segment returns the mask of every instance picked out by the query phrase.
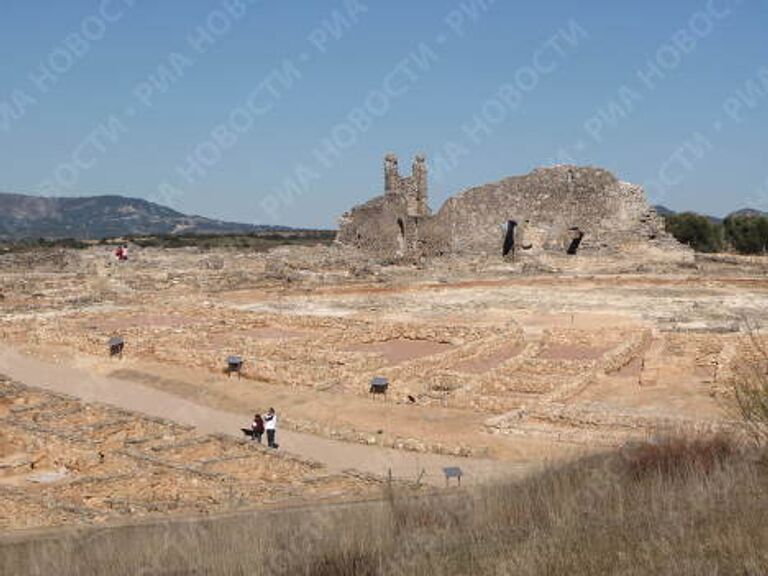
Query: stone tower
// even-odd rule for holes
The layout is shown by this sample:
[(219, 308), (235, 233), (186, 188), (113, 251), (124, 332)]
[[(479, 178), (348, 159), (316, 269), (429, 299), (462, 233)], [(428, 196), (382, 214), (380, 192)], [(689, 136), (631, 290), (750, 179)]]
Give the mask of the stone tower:
[(412, 169), (412, 176), (415, 187), (414, 195), (414, 199), (416, 207), (416, 216), (421, 216), (429, 214), (428, 203), (428, 180), (426, 160), (424, 155), (420, 154), (414, 158)]
[(384, 164), (385, 178), (385, 193), (389, 194), (393, 193), (395, 194), (400, 192), (400, 180), (398, 164), (398, 157), (394, 154), (391, 153), (386, 155)]
[(428, 178), (425, 157), (418, 154), (414, 159), (412, 167), (412, 176), (404, 178), (400, 176), (397, 156), (393, 154), (387, 154), (384, 164), (385, 180), (385, 195), (392, 195), (404, 197), (406, 201), (408, 216), (418, 217), (429, 215), (427, 186)]

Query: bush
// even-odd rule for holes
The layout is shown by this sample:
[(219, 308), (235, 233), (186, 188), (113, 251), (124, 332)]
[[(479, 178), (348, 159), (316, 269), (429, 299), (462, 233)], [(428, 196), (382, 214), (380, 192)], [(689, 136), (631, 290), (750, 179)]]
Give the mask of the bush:
[(310, 245), (321, 244), (328, 245), (332, 244), (335, 238), (335, 231), (321, 230), (291, 230), (283, 232), (262, 232), (239, 234), (199, 234), (177, 235), (159, 235), (129, 238), (131, 242), (141, 247), (172, 248), (194, 247), (203, 250), (209, 250), (217, 248), (236, 249), (248, 249), (256, 251), (266, 251), (275, 247), (285, 245)]
[(735, 452), (732, 442), (726, 436), (691, 438), (681, 436), (677, 437), (669, 437), (653, 443), (643, 443), (628, 449), (625, 453), (626, 468), (632, 478), (639, 480), (650, 475), (659, 475), (671, 479), (679, 479), (691, 474), (708, 475), (723, 465), (728, 458), (733, 456)]
[(726, 218), (724, 222), (725, 235), (728, 241), (737, 252), (748, 254), (761, 254), (765, 253), (768, 246), (768, 218), (761, 216), (736, 216)]
[(722, 250), (723, 246), (721, 227), (711, 221), (708, 217), (690, 212), (680, 214), (670, 215), (665, 218), (665, 227), (679, 242), (690, 245), (695, 250), (699, 252), (717, 252)]
[(744, 354), (739, 364), (735, 377), (733, 390), (739, 413), (745, 424), (747, 430), (757, 443), (761, 445), (768, 445), (768, 344), (755, 326), (747, 324), (746, 331), (748, 335)]
[(29, 238), (25, 239), (17, 240), (0, 241), (0, 249), (4, 252), (16, 253), (21, 252), (31, 252), (40, 250), (61, 249), (83, 250), (89, 247), (89, 244), (80, 240), (72, 238), (53, 239), (39, 238), (34, 239)]

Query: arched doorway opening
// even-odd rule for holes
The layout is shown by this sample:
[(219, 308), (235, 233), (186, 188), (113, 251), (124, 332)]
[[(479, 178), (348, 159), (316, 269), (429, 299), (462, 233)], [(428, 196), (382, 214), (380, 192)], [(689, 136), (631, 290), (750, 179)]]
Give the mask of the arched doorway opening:
[(584, 236), (584, 232), (577, 227), (570, 228), (572, 236), (571, 241), (567, 249), (567, 255), (576, 255), (578, 251)]
[(506, 233), (503, 245), (502, 256), (505, 257), (511, 253), (514, 257), (515, 245), (515, 238), (516, 234), (517, 222), (513, 220), (507, 220), (507, 226)]

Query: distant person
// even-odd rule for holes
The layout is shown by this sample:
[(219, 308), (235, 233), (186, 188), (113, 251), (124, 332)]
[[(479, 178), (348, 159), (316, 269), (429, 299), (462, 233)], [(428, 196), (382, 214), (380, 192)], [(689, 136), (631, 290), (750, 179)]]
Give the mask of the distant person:
[(265, 426), (267, 437), (268, 443), (268, 447), (273, 448), (279, 448), (275, 441), (277, 422), (277, 416), (275, 412), (274, 408), (270, 408), (267, 413), (264, 417)]
[(124, 261), (128, 260), (128, 245), (124, 244), (119, 246), (115, 251), (115, 256), (118, 261)]
[(265, 426), (264, 421), (261, 415), (257, 413), (254, 417), (252, 424), (252, 438), (257, 441), (261, 444), (263, 435), (265, 430)]

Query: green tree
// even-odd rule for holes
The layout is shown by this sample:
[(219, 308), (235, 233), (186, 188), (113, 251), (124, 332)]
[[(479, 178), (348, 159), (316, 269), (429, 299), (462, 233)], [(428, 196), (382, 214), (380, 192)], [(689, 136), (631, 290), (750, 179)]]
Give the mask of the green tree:
[(736, 216), (726, 218), (724, 222), (725, 235), (727, 240), (737, 252), (748, 254), (760, 254), (765, 253), (768, 246), (768, 218), (761, 216)]
[(723, 249), (722, 230), (720, 226), (712, 222), (708, 217), (690, 212), (665, 216), (665, 227), (679, 242), (690, 245), (695, 250), (699, 252), (717, 252)]

